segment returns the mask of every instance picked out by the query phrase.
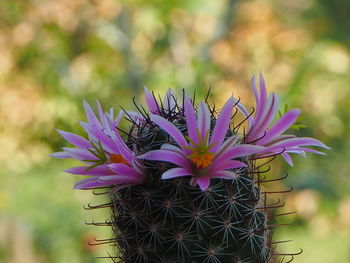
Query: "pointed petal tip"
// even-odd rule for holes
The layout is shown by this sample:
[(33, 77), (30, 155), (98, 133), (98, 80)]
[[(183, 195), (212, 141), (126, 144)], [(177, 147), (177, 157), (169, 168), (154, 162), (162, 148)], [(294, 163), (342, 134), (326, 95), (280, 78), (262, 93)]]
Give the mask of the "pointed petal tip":
[(64, 152), (54, 152), (56, 153), (52, 153), (48, 156), (55, 158), (62, 159), (67, 159), (71, 157), (69, 156), (68, 155), (68, 154)]
[(203, 191), (207, 190), (210, 184), (210, 178), (198, 178), (197, 181), (197, 183), (202, 191)]

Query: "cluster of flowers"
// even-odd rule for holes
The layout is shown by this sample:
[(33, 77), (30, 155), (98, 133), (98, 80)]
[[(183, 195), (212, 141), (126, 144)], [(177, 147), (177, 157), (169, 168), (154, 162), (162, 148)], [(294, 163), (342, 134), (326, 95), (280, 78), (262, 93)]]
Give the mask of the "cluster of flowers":
[[(71, 133), (57, 130), (74, 148), (63, 147), (63, 152), (53, 153), (55, 158), (69, 158), (81, 161), (85, 165), (67, 169), (67, 173), (89, 176), (75, 183), (75, 188), (82, 189), (110, 186), (115, 190), (143, 183), (147, 180), (148, 173), (144, 163), (148, 161), (157, 162), (168, 162), (174, 164), (162, 173), (161, 179), (167, 179), (185, 176), (191, 177), (190, 182), (192, 186), (198, 185), (202, 190), (207, 189), (212, 178), (234, 179), (236, 175), (236, 170), (247, 165), (245, 158), (262, 158), (273, 155), (281, 155), (288, 164), (293, 165), (290, 153), (305, 155), (307, 151), (318, 154), (324, 153), (306, 146), (316, 146), (329, 149), (326, 145), (315, 139), (306, 137), (297, 137), (284, 132), (294, 124), (300, 113), (300, 109), (291, 109), (274, 122), (278, 109), (278, 97), (275, 93), (267, 94), (263, 77), (260, 73), (259, 92), (256, 86), (255, 77), (252, 78), (252, 87), (256, 104), (255, 111), (251, 112), (236, 98), (230, 97), (222, 108), (220, 114), (213, 120), (215, 113), (204, 100), (197, 105), (184, 93), (182, 105), (179, 106), (170, 88), (162, 101), (157, 101), (153, 94), (145, 87), (145, 96), (148, 109), (146, 113), (120, 111), (119, 115), (114, 117), (113, 109), (107, 112), (103, 111), (101, 106), (97, 101), (98, 115), (95, 115), (90, 106), (84, 101), (88, 122), (80, 122), (87, 134), (87, 138)], [(144, 152), (140, 152), (121, 137), (119, 123), (123, 117), (134, 123), (142, 124), (148, 122), (158, 129), (165, 131), (171, 139), (171, 143), (165, 143), (157, 149)], [(229, 133), (232, 122), (232, 115), (235, 108), (239, 110), (247, 122), (245, 134)], [(182, 112), (186, 126), (185, 133), (178, 127), (173, 119), (168, 117), (175, 111)]]

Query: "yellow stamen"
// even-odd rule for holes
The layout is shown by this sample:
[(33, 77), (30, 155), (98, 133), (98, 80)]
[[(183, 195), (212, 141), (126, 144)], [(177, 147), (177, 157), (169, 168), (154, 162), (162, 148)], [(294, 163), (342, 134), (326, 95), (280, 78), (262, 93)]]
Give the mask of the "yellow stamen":
[(112, 154), (109, 159), (112, 163), (120, 163), (128, 165), (130, 164), (123, 158), (121, 154)]
[(205, 168), (212, 164), (213, 158), (214, 160), (214, 154), (210, 152), (208, 152), (204, 154), (195, 154), (189, 157), (191, 161), (195, 164), (197, 168)]

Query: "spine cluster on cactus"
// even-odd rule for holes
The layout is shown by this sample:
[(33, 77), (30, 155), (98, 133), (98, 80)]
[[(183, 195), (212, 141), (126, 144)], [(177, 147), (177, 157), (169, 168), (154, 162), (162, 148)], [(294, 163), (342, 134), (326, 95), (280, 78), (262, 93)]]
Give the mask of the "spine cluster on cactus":
[[(300, 110), (290, 110), (275, 123), (271, 123), (278, 109), (277, 95), (273, 94), (267, 97), (264, 81), (260, 75), (260, 93), (256, 90), (254, 78), (252, 84), (256, 102), (256, 111), (254, 116), (236, 99), (230, 98), (219, 113), (214, 107), (209, 107), (207, 99), (197, 104), (185, 94), (178, 100), (170, 89), (163, 101), (155, 99), (154, 94), (145, 89), (148, 111), (138, 106), (139, 112), (122, 111), (115, 120), (112, 111), (104, 113), (98, 103), (99, 118), (94, 114), (89, 106), (85, 104), (89, 123), (82, 124), (89, 136), (87, 139), (71, 133), (59, 131), (75, 148), (64, 148), (63, 152), (53, 154), (58, 158), (73, 158), (84, 162), (85, 166), (70, 168), (67, 172), (89, 176), (75, 184), (78, 189), (108, 189), (109, 203), (98, 206), (88, 206), (88, 209), (107, 207), (111, 209), (112, 217), (104, 222), (90, 224), (113, 227), (114, 235), (113, 239), (97, 240), (96, 244), (111, 243), (117, 247), (116, 256), (111, 257), (115, 262), (134, 263), (163, 263), (167, 262), (200, 263), (227, 263), (242, 262), (261, 263), (274, 262), (279, 255), (291, 261), (296, 254), (281, 254), (276, 251), (277, 241), (272, 241), (271, 211), (284, 205), (281, 201), (273, 202), (267, 197), (271, 192), (263, 191), (260, 185), (285, 178), (269, 179), (266, 175), (269, 169), (262, 170), (279, 154), (292, 166), (290, 153), (305, 154), (305, 152), (322, 153), (306, 146), (328, 147), (313, 138), (298, 138), (292, 135), (282, 134), (296, 121)], [(123, 116), (131, 123), (128, 131), (121, 131), (118, 125)], [(244, 122), (235, 119), (238, 110), (244, 115)], [(243, 122), (248, 123), (245, 134), (242, 127)], [(257, 166), (257, 159), (265, 160)], [(292, 189), (278, 192), (288, 192)]]

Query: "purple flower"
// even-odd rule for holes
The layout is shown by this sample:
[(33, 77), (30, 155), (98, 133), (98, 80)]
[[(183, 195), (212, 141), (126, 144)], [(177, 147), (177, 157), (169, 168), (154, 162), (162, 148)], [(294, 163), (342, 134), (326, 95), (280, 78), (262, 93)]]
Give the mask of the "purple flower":
[[(146, 103), (150, 113), (160, 115), (166, 115), (170, 113), (176, 109), (177, 103), (173, 92), (171, 88), (169, 88), (162, 101), (160, 98), (158, 103), (156, 96), (153, 94), (154, 93), (149, 91), (147, 87), (144, 87), (144, 91)], [(146, 116), (142, 112), (140, 108), (139, 111), (140, 112), (126, 111), (126, 118), (132, 122), (136, 124), (140, 124), (145, 123), (146, 119), (145, 118)]]
[(171, 88), (170, 87), (164, 97), (163, 102), (162, 100), (161, 105), (159, 105), (153, 93), (151, 93), (145, 86), (144, 90), (146, 102), (148, 108), (151, 113), (161, 115), (162, 111), (169, 112), (170, 112), (175, 109), (176, 104), (175, 97)]
[(129, 149), (122, 139), (116, 128), (123, 115), (122, 111), (114, 121), (113, 109), (104, 113), (99, 103), (97, 102), (99, 117), (98, 119), (89, 105), (84, 101), (84, 105), (87, 115), (88, 123), (82, 121), (81, 124), (88, 136), (88, 139), (72, 133), (58, 130), (62, 137), (72, 144), (75, 148), (64, 147), (62, 152), (51, 154), (57, 158), (69, 158), (78, 160), (85, 164), (82, 166), (74, 167), (65, 171), (69, 173), (90, 176), (77, 182), (74, 187), (78, 189), (85, 189), (115, 185), (114, 191), (128, 186), (142, 183), (145, 176), (143, 170), (140, 160), (136, 158), (134, 153)]
[(278, 110), (278, 97), (276, 94), (272, 93), (268, 95), (266, 89), (264, 80), (262, 75), (260, 72), (260, 92), (257, 91), (254, 75), (252, 79), (252, 87), (256, 103), (256, 109), (254, 117), (250, 116), (246, 108), (242, 104), (238, 104), (238, 107), (248, 120), (248, 129), (245, 139), (247, 143), (264, 146), (267, 148), (256, 154), (261, 156), (265, 156), (269, 154), (281, 154), (285, 161), (292, 166), (293, 163), (289, 153), (296, 153), (305, 156), (305, 152), (310, 152), (318, 154), (325, 154), (321, 152), (313, 149), (306, 148), (306, 146), (317, 146), (327, 149), (331, 149), (316, 139), (305, 137), (298, 138), (293, 135), (283, 134), (286, 130), (292, 126), (300, 115), (300, 109), (293, 109), (284, 114), (282, 117), (272, 124), (272, 122)]
[(235, 135), (225, 140), (226, 135), (228, 131), (232, 114), (232, 110), (235, 104), (231, 97), (224, 105), (212, 131), (211, 130), (211, 116), (207, 104), (203, 102), (199, 103), (197, 116), (196, 118), (195, 110), (190, 99), (185, 95), (184, 104), (184, 115), (186, 122), (188, 136), (184, 136), (180, 130), (172, 123), (164, 118), (155, 114), (151, 115), (151, 120), (170, 135), (177, 145), (167, 144), (163, 144), (160, 150), (154, 150), (146, 153), (138, 158), (150, 160), (171, 162), (179, 167), (169, 169), (162, 174), (162, 179), (168, 179), (183, 176), (191, 176), (191, 184), (194, 185), (198, 184), (203, 191), (208, 188), (211, 178), (217, 178), (234, 179), (237, 175), (232, 169), (247, 166), (244, 162), (239, 161), (234, 159), (251, 155), (258, 151), (262, 150), (263, 146), (239, 144), (240, 138)]

